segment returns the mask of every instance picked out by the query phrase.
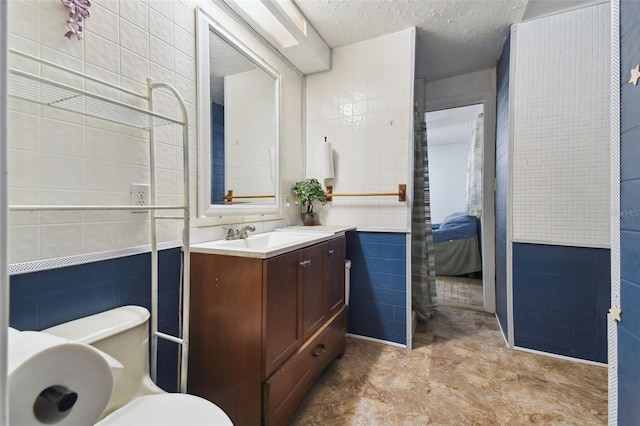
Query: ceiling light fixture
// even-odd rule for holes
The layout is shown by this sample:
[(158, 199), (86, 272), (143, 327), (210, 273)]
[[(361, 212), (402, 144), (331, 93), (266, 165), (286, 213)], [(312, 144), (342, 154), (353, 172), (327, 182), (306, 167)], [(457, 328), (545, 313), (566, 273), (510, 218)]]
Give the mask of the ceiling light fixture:
[(325, 71), (331, 69), (331, 50), (292, 0), (222, 0), (237, 16), (241, 20), (288, 60), (295, 67), (303, 74), (308, 74)]
[(291, 0), (275, 0), (282, 10), (288, 17), (305, 36), (307, 35), (307, 22), (302, 14), (294, 4)]
[(299, 43), (295, 37), (261, 1), (257, 0), (235, 0), (234, 2), (246, 13), (267, 33), (283, 48), (286, 48), (298, 45)]

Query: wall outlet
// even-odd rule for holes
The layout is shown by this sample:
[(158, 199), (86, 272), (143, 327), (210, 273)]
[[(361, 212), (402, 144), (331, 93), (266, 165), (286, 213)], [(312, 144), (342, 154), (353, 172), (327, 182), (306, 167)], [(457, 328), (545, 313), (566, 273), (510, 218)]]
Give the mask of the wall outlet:
[[(131, 205), (138, 206), (150, 206), (150, 188), (149, 184), (139, 184), (131, 183)], [(134, 213), (143, 213), (149, 210), (145, 210), (143, 211), (134, 211)]]

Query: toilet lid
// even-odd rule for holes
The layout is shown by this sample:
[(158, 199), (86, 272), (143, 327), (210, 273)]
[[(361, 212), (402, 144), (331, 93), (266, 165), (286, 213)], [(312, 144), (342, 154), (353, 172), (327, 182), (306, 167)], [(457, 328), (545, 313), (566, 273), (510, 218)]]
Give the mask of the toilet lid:
[(177, 425), (202, 426), (210, 425), (233, 426), (231, 421), (224, 411), (214, 404), (202, 398), (193, 395), (172, 393), (173, 394), (157, 394), (138, 397), (128, 404), (112, 413), (95, 425), (98, 426), (122, 425), (151, 426), (173, 426)]

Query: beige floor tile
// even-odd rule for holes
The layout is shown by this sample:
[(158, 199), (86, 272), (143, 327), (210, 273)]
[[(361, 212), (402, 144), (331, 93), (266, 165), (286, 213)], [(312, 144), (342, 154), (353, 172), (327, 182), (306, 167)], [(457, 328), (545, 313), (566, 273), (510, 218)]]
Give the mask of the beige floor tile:
[(292, 418), (291, 425), (511, 425), (605, 425), (607, 420), (607, 372), (606, 368), (534, 354), (507, 348), (497, 326), (495, 316), (477, 311), (441, 306), (429, 322), (418, 326), (412, 351), (355, 338), (348, 337), (346, 354), (331, 364), (319, 378)]

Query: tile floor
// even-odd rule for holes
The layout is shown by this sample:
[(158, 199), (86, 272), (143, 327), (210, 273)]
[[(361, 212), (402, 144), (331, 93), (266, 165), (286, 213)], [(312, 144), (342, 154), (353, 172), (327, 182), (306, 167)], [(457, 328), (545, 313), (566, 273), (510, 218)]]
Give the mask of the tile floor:
[(476, 308), (482, 310), (484, 305), (483, 296), (482, 279), (475, 279), (463, 277), (437, 276), (436, 281), (438, 300), (439, 305), (466, 307)]
[(439, 307), (432, 321), (418, 325), (412, 351), (359, 339), (348, 337), (346, 354), (332, 363), (319, 378), (292, 418), (291, 425), (526, 425), (531, 424), (554, 425), (605, 425), (607, 421), (607, 368), (508, 349), (497, 327), (494, 315), (472, 310), (449, 307)]

